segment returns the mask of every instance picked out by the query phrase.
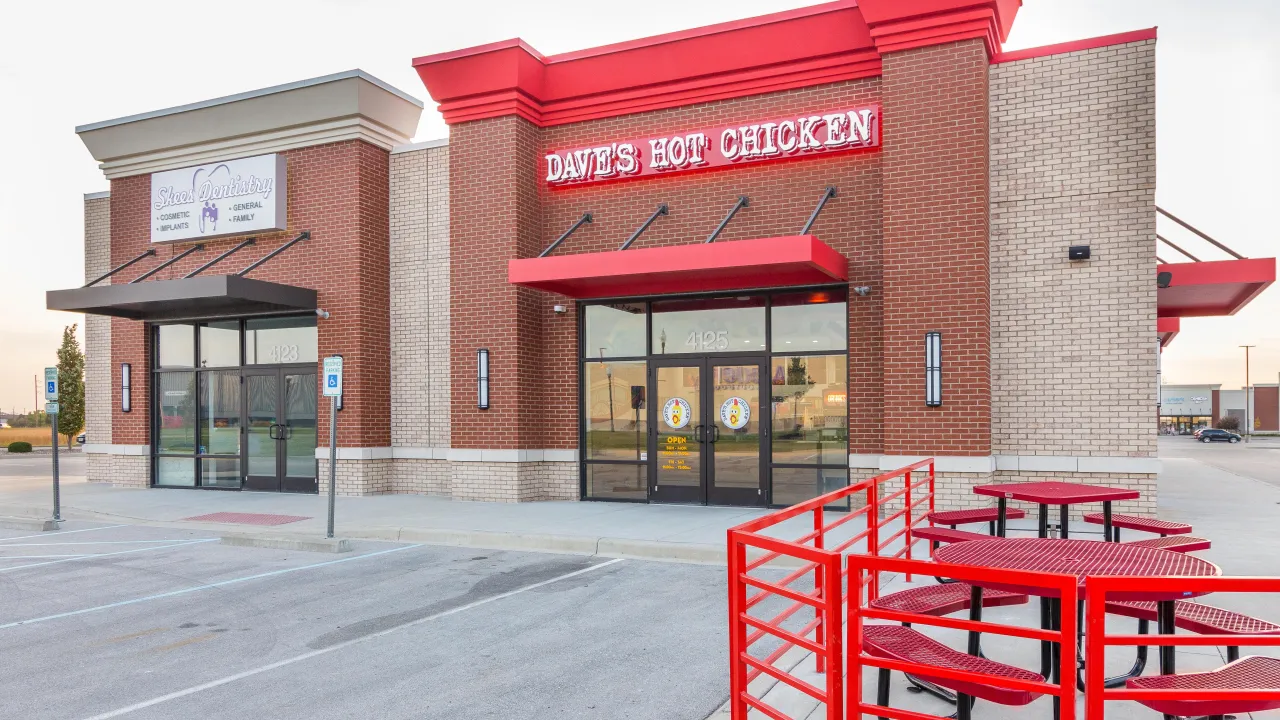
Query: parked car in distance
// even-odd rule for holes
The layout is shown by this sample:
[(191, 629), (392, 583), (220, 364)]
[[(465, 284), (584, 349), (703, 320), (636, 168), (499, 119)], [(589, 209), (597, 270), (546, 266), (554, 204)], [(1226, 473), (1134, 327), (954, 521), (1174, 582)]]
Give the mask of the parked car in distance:
[(1198, 435), (1198, 439), (1202, 442), (1223, 442), (1236, 443), (1241, 440), (1241, 436), (1235, 433), (1226, 430), (1214, 428), (1206, 428)]
[(83, 445), (86, 443), (86, 433), (80, 433), (75, 439), (78, 445)]

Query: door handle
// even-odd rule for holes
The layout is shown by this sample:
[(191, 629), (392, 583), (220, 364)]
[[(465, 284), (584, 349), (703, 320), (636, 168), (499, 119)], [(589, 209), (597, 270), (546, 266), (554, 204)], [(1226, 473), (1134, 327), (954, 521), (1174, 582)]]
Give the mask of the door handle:
[(706, 426), (699, 424), (694, 427), (693, 435), (695, 442), (701, 443), (705, 442), (705, 438), (703, 434)]
[(276, 440), (280, 439), (277, 434), (277, 430), (280, 426), (274, 423), (269, 426), (269, 439)]
[(710, 427), (712, 434), (710, 438), (709, 437), (709, 442), (714, 443), (718, 442), (720, 436), (720, 432), (719, 427), (713, 424)]

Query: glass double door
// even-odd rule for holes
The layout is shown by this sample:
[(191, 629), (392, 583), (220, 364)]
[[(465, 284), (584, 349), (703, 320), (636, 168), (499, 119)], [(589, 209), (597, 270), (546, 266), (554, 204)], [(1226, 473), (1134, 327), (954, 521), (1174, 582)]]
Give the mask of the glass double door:
[(765, 485), (769, 446), (768, 403), (762, 403), (762, 379), (767, 377), (766, 358), (723, 358), (707, 357), (653, 362), (649, 393), (650, 458), (650, 500), (654, 502), (752, 506), (764, 506), (767, 496)]
[(245, 490), (311, 493), (318, 493), (316, 452), (317, 442), (317, 376), (314, 364), (303, 368), (244, 369)]

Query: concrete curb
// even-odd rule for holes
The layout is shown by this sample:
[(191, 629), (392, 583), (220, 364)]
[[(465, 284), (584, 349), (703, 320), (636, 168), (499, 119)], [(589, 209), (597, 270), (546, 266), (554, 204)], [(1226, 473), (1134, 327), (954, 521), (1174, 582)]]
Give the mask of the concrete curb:
[(51, 519), (39, 519), (12, 517), (0, 517), (0, 528), (7, 529), (40, 532), (46, 532), (58, 530), (60, 526), (59, 522)]
[(221, 537), (219, 544), (238, 547), (249, 547), (310, 552), (335, 553), (351, 552), (352, 548), (351, 540), (344, 538), (315, 538), (296, 536), (281, 536), (261, 534), (228, 534)]
[[(345, 538), (401, 542), (409, 542), (481, 549), (613, 557), (683, 563), (724, 565), (727, 547), (719, 544), (688, 543), (594, 536), (585, 536), (392, 526), (367, 526), (360, 528), (342, 528)], [(62, 518), (179, 529), (200, 529), (224, 536), (224, 544), (237, 544), (241, 546), (270, 547), (262, 544), (248, 545), (239, 540), (227, 542), (226, 538), (260, 538), (262, 542), (283, 538), (298, 541), (324, 538), (300, 535), (296, 529), (267, 530), (251, 533), (237, 533), (224, 524), (156, 520), (82, 510), (64, 506)], [(0, 507), (2, 513), (36, 518), (49, 513), (46, 508), (16, 507)], [(785, 558), (774, 563), (774, 567), (791, 567), (800, 565)], [(280, 549), (302, 549), (295, 546), (281, 546)], [(332, 550), (316, 550), (322, 552), (336, 552)]]

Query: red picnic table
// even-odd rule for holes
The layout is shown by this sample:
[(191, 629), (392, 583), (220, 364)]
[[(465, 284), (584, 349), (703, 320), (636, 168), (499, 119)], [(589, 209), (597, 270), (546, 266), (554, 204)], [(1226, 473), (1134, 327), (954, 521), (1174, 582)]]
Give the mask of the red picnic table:
[(1045, 482), (1015, 483), (975, 486), (972, 491), (977, 494), (996, 497), (998, 502), (997, 534), (1004, 537), (1006, 529), (1006, 510), (1007, 500), (1012, 499), (1039, 504), (1039, 538), (1049, 538), (1048, 505), (1060, 505), (1060, 538), (1068, 539), (1068, 514), (1070, 505), (1102, 502), (1104, 517), (1104, 538), (1109, 542), (1112, 538), (1112, 501), (1138, 499), (1141, 493), (1132, 489), (1053, 481)]
[[(1186, 554), (1152, 548), (1093, 540), (1038, 538), (995, 538), (952, 544), (935, 550), (934, 559), (940, 563), (1077, 575), (1080, 585), (1080, 603), (1084, 602), (1085, 578), (1091, 576), (1190, 577), (1219, 576), (1222, 570), (1211, 562)], [(1107, 600), (1134, 601), (1156, 601), (1158, 609), (1158, 633), (1173, 634), (1175, 601), (1204, 594), (1199, 592), (1135, 591), (1109, 594)], [(1045, 596), (1046, 590), (991, 582), (967, 581), (974, 587), (971, 602), (971, 619), (981, 620), (982, 587), (1042, 596), (1042, 628), (1051, 629), (1058, 614), (1057, 598)], [(1051, 643), (1042, 641), (1042, 675), (1059, 677), (1060, 660)], [(1175, 647), (1163, 645), (1160, 649), (1161, 675), (1176, 673)], [(976, 647), (975, 633), (971, 633), (970, 648)]]

